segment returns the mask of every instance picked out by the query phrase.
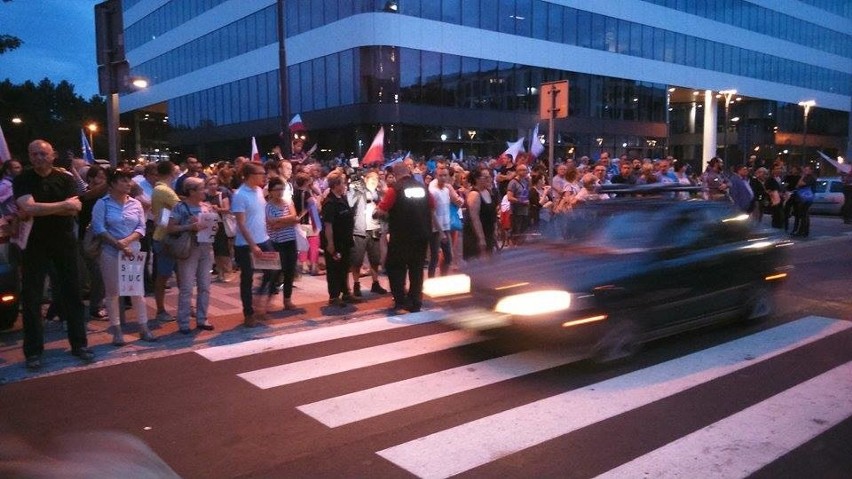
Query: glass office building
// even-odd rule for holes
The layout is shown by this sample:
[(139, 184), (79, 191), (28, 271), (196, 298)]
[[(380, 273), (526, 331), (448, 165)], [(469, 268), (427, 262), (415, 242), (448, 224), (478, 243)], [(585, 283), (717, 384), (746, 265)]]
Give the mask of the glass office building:
[[(122, 97), (122, 111), (154, 109), (167, 115), (172, 146), (212, 160), (244, 152), (249, 137), (258, 136), (266, 149), (284, 137), (289, 116), (299, 113), (309, 131), (308, 145), (316, 141), (325, 154), (361, 154), (380, 126), (385, 126), (387, 149), (411, 150), (419, 154), (498, 154), (509, 141), (528, 135), (539, 118), (539, 87), (543, 81), (569, 80), (569, 118), (555, 121), (557, 156), (595, 156), (604, 148), (611, 153), (653, 157), (669, 154), (698, 164), (718, 152), (736, 160), (750, 154), (801, 162), (803, 148), (847, 156), (852, 90), (852, 3), (827, 0), (621, 0), (617, 1), (523, 0), (123, 0), (125, 45), (133, 73), (150, 79), (150, 89)], [(816, 103), (806, 119), (800, 102), (812, 100)], [(287, 36), (282, 50), (278, 34)]]

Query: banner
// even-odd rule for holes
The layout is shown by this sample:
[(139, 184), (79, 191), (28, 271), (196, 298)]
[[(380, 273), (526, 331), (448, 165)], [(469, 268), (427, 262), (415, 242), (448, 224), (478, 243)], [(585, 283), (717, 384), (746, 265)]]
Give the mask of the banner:
[(213, 243), (218, 229), (219, 214), (215, 212), (203, 212), (198, 215), (198, 220), (201, 225), (201, 229), (197, 233), (197, 239), (198, 243)]
[(118, 276), (119, 296), (144, 296), (144, 273), (146, 253), (142, 251), (135, 251), (132, 255), (119, 254), (118, 269)]

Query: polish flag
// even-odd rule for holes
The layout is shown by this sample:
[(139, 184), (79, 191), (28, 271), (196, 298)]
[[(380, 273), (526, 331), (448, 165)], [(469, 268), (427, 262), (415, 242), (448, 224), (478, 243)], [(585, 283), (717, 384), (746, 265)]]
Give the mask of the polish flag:
[(253, 135), (251, 142), (251, 161), (260, 162), (261, 160), (255, 137)]
[(524, 151), (523, 143), (526, 138), (523, 137), (513, 143), (511, 142), (507, 142), (507, 149), (503, 153), (504, 155), (507, 154), (512, 156), (513, 160), (516, 160), (519, 153)]
[(539, 137), (539, 124), (537, 123), (534, 130), (531, 140), (530, 148), (530, 152), (532, 157), (532, 161), (539, 157), (545, 150), (545, 148)]
[(5, 162), (11, 160), (11, 154), (9, 148), (2, 130), (0, 127), (0, 162)]
[(289, 123), (288, 127), (291, 132), (300, 132), (307, 131), (301, 119), (300, 114), (296, 114)]
[(384, 134), (383, 126), (377, 134), (361, 162), (361, 166), (371, 166), (375, 164), (383, 164), (385, 160), (383, 152)]

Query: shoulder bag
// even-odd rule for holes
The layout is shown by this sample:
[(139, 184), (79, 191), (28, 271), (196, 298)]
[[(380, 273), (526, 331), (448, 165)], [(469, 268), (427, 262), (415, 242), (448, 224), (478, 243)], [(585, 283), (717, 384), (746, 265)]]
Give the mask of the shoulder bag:
[[(103, 240), (101, 236), (94, 234), (91, 220), (84, 233), (83, 242), (83, 254), (90, 259), (95, 259), (99, 257), (102, 251)], [(104, 221), (106, 224), (106, 205), (104, 205)]]
[[(179, 233), (166, 235), (163, 241), (165, 251), (170, 255), (177, 259), (185, 259), (189, 257), (191, 253), (193, 235), (188, 231), (184, 231)], [(188, 214), (191, 216), (188, 205), (186, 203), (182, 203), (186, 209)]]

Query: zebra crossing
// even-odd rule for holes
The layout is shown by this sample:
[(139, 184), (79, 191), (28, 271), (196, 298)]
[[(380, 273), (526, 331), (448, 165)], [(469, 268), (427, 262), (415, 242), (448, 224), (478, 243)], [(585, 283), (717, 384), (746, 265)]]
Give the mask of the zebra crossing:
[[(418, 477), (441, 478), (460, 474), (633, 411), (808, 346), (839, 335), (852, 328), (852, 322), (809, 316), (690, 354), (484, 416), (374, 451), (376, 455)], [(824, 372), (605, 472), (601, 477), (685, 477), (698, 468), (708, 477), (745, 477), (852, 416), (852, 360)], [(405, 409), (518, 379), (528, 375), (580, 361), (582, 356), (565, 352), (529, 350), (470, 363), (298, 405), (296, 409), (327, 428), (357, 427), (361, 421), (403, 413)], [(435, 332), (432, 328), (423, 336), (237, 373), (239, 377), (261, 391), (301, 383), (336, 374), (358, 374), (375, 366), (397, 361), (415, 361), (427, 354), (452, 354), (453, 349), (477, 343), (481, 338), (464, 331)], [(416, 328), (441, 319), (439, 310), (379, 319), (195, 351), (212, 362), (222, 361), (362, 335), (377, 334), (399, 328)]]

